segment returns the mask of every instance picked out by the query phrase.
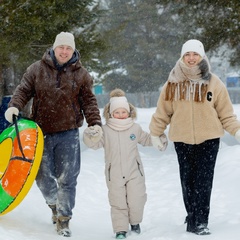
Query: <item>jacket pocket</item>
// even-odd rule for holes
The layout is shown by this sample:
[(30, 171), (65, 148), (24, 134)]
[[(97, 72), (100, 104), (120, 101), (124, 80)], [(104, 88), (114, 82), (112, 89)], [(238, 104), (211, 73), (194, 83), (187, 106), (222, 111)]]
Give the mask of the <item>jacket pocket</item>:
[(110, 173), (111, 171), (111, 164), (109, 164), (107, 172), (108, 176), (108, 181), (111, 181)]
[(138, 169), (141, 175), (142, 176), (143, 176), (143, 172), (141, 168), (141, 164), (137, 161)]

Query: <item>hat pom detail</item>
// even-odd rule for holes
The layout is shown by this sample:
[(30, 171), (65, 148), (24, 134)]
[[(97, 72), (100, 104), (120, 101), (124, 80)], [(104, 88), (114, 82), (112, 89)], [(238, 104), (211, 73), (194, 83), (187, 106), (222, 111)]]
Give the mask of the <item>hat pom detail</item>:
[(123, 90), (119, 89), (115, 89), (111, 91), (110, 94), (110, 98), (115, 97), (120, 97), (125, 96), (125, 92)]
[(114, 89), (116, 90), (111, 91), (110, 96), (110, 114), (112, 114), (116, 109), (121, 108), (125, 108), (129, 113), (130, 111), (130, 107), (127, 98), (125, 96), (125, 92), (123, 90), (119, 89)]

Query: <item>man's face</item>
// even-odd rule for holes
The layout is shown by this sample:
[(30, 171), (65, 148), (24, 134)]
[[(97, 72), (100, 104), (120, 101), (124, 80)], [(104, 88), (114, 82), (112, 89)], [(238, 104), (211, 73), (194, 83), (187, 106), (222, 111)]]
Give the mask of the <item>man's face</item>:
[(62, 65), (67, 62), (71, 59), (74, 52), (74, 51), (71, 46), (65, 45), (59, 45), (61, 46), (57, 46), (54, 50), (55, 56), (57, 60), (57, 62), (61, 65)]

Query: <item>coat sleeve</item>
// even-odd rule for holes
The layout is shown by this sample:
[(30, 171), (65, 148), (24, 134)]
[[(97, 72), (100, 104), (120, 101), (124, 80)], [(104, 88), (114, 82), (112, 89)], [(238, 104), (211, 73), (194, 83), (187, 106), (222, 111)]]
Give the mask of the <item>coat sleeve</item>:
[(79, 97), (80, 104), (86, 120), (88, 124), (88, 126), (92, 126), (97, 125), (102, 126), (99, 108), (98, 107), (97, 100), (95, 96), (92, 91), (93, 81), (90, 75), (86, 72), (85, 76), (84, 77), (84, 83), (81, 88), (80, 92)]
[(162, 89), (157, 103), (157, 107), (155, 112), (152, 116), (151, 121), (149, 126), (150, 132), (151, 135), (156, 136), (161, 136), (164, 132), (167, 127), (168, 124), (170, 124), (171, 119), (173, 112), (172, 102), (170, 101), (165, 101), (165, 92), (167, 84), (165, 84)]
[(15, 107), (19, 109), (21, 111), (32, 97), (34, 96), (35, 92), (34, 83), (34, 79), (35, 77), (33, 73), (34, 72), (33, 70), (35, 66), (35, 64), (33, 64), (29, 66), (23, 76), (20, 83), (15, 90), (10, 102), (8, 106), (11, 107)]
[(139, 125), (139, 130), (140, 136), (138, 142), (140, 144), (143, 146), (152, 146), (152, 144), (150, 134), (142, 130), (142, 129)]
[(234, 115), (234, 111), (233, 106), (228, 93), (227, 89), (223, 83), (219, 80), (218, 85), (220, 85), (220, 88), (218, 94), (217, 93), (217, 98), (215, 102), (215, 107), (219, 118), (221, 122), (224, 129), (232, 135), (236, 135), (235, 134), (240, 128), (240, 121), (237, 120), (237, 117), (235, 113)]

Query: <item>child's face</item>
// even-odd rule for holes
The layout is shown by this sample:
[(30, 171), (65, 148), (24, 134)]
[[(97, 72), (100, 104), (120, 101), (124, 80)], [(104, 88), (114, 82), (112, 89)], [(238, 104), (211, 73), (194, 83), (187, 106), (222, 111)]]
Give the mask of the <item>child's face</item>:
[(114, 118), (121, 119), (125, 119), (129, 117), (129, 115), (128, 111), (124, 108), (119, 108), (115, 110), (115, 112), (114, 110), (112, 115), (113, 117)]

